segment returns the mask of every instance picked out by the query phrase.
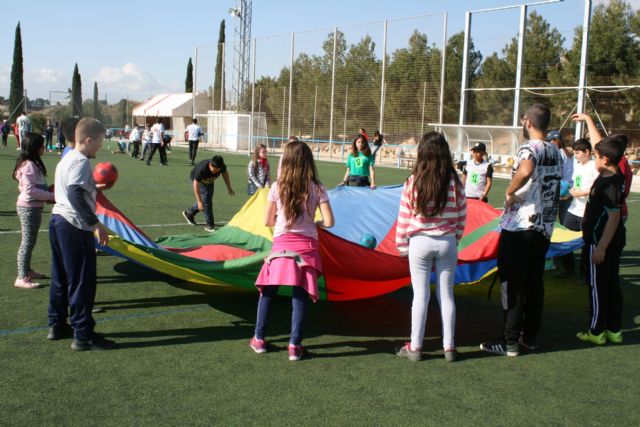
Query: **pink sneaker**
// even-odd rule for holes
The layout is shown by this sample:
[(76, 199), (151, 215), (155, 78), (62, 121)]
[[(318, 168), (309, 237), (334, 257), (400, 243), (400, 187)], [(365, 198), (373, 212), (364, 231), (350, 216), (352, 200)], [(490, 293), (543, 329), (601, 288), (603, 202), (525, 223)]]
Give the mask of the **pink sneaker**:
[(254, 336), (250, 341), (249, 346), (253, 349), (255, 353), (261, 354), (267, 352), (265, 340), (262, 340), (258, 339)]
[(288, 348), (289, 360), (292, 361), (297, 361), (301, 359), (304, 351), (303, 347), (300, 345), (295, 345), (289, 344)]
[(34, 289), (42, 287), (39, 283), (33, 282), (29, 279), (31, 278), (25, 277), (27, 278), (17, 278), (14, 284), (14, 287), (18, 288), (27, 289)]
[(31, 279), (42, 279), (46, 277), (45, 274), (41, 273), (38, 272), (32, 269), (30, 271), (29, 269), (28, 277)]

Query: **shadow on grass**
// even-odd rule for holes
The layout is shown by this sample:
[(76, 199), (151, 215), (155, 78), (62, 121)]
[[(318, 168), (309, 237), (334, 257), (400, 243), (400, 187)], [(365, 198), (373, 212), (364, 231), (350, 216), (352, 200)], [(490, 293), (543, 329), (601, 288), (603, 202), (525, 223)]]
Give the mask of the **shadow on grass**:
[[(412, 290), (407, 287), (388, 295), (359, 301), (309, 303), (304, 336), (310, 338), (328, 336), (346, 337), (329, 343), (319, 343), (306, 346), (311, 356), (316, 358), (356, 356), (391, 352), (409, 338), (410, 331)], [(229, 325), (200, 328), (181, 328), (109, 334), (115, 338), (158, 338), (123, 344), (123, 348), (171, 345), (228, 340), (247, 340), (252, 336), (256, 313), (257, 292), (231, 287), (210, 287), (205, 294), (200, 286), (184, 282), (159, 273), (154, 273), (131, 262), (116, 264), (115, 270), (125, 275), (128, 282), (158, 280), (179, 288), (199, 292), (193, 294), (106, 301), (99, 301), (99, 305), (111, 310), (118, 310), (190, 306), (208, 304), (211, 308), (241, 319)], [(575, 333), (588, 329), (588, 294), (584, 279), (573, 277), (562, 279), (554, 278), (551, 273), (545, 276), (545, 308), (542, 327), (539, 337), (540, 353), (588, 349), (592, 346), (577, 340)], [(477, 284), (456, 287), (456, 346), (462, 349), (461, 361), (493, 356), (479, 350), (479, 343), (501, 336), (502, 329), (502, 313), (499, 289), (494, 291), (491, 299), (486, 299), (490, 279)], [(275, 350), (281, 349), (285, 351), (290, 330), (291, 306), (289, 297), (278, 297), (272, 304), (267, 338)], [(634, 279), (626, 275), (623, 281), (623, 291), (625, 298), (625, 311), (623, 315), (624, 345), (640, 344), (640, 331), (632, 319), (640, 314), (640, 287), (630, 285), (625, 281)], [(424, 346), (425, 358), (442, 358), (440, 313), (436, 298), (431, 295)]]

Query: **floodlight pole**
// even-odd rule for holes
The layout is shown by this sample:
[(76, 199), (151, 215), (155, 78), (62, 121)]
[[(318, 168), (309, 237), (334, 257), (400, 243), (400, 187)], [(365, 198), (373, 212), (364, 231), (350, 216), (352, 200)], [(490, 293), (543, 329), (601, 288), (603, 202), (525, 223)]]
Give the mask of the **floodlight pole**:
[(522, 80), (522, 74), (524, 51), (524, 40), (526, 28), (527, 16), (527, 5), (520, 5), (520, 18), (518, 38), (518, 48), (516, 68), (516, 75), (515, 88), (513, 117), (512, 126), (519, 126), (520, 112), (520, 104)]
[(197, 80), (198, 52), (198, 47), (195, 47), (194, 60), (195, 63), (193, 68), (192, 69), (192, 119), (196, 117), (196, 99), (195, 94), (197, 86), (196, 84)]
[(330, 114), (330, 118), (329, 141), (329, 157), (332, 158), (332, 144), (333, 138), (334, 116), (334, 107), (335, 85), (336, 56), (337, 48), (337, 27), (334, 27), (333, 53), (331, 89)]
[(255, 94), (256, 68), (257, 45), (256, 40), (257, 39), (253, 39), (253, 50), (252, 73), (252, 81), (251, 104), (251, 116), (249, 130), (249, 134), (248, 155), (250, 155), (253, 147), (255, 144), (257, 147), (257, 141), (254, 140), (254, 128)]
[[(582, 41), (581, 52), (580, 67), (578, 96), (576, 112), (579, 113), (584, 113), (586, 87), (586, 78), (588, 54), (589, 34), (591, 14), (592, 2), (591, 0), (585, 0), (583, 23)], [(578, 121), (576, 125), (575, 134), (575, 141), (583, 136), (582, 135), (584, 126), (582, 122)]]
[(443, 14), (443, 39), (441, 61), (441, 77), (440, 88), (439, 111), (439, 123), (443, 123), (443, 116), (444, 108), (443, 110), (444, 98), (445, 84), (446, 62), (447, 33), (448, 17), (448, 12), (444, 11)]
[(291, 50), (290, 65), (289, 88), (289, 96), (288, 115), (288, 119), (287, 136), (291, 136), (291, 125), (292, 103), (292, 92), (293, 78), (294, 56), (295, 33), (291, 32)]
[(464, 125), (466, 117), (466, 91), (468, 84), (468, 56), (471, 21), (471, 12), (467, 11), (465, 13), (465, 26), (463, 50), (462, 71), (461, 85), (460, 98), (460, 102), (459, 125)]
[(388, 22), (385, 18), (383, 29), (383, 42), (382, 61), (381, 84), (380, 112), (379, 123), (379, 129), (380, 133), (383, 133), (384, 114), (385, 104), (385, 73), (386, 65), (387, 43), (387, 38)]

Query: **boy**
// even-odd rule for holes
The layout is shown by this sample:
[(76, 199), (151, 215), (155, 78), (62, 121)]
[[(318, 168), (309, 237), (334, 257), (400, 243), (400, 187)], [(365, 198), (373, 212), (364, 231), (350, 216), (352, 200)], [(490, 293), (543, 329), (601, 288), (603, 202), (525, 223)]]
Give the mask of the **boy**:
[(190, 175), (193, 185), (193, 189), (196, 199), (196, 203), (191, 207), (181, 212), (189, 224), (193, 225), (197, 225), (194, 218), (198, 212), (204, 211), (206, 222), (205, 230), (209, 232), (214, 232), (215, 230), (212, 206), (212, 199), (214, 191), (214, 181), (222, 174), (226, 186), (228, 190), (229, 195), (234, 196), (235, 194), (231, 186), (229, 175), (226, 169), (222, 156), (215, 156), (210, 160), (204, 160), (198, 163), (192, 170)]
[(75, 134), (76, 128), (81, 118), (73, 116), (65, 120), (61, 126), (61, 131), (66, 145), (65, 146), (63, 152), (62, 150), (61, 158), (64, 158), (67, 154), (75, 149)]
[[(565, 216), (562, 225), (573, 231), (577, 232), (582, 230), (582, 222), (589, 193), (594, 182), (598, 175), (594, 160), (592, 160), (592, 147), (590, 142), (585, 139), (579, 139), (572, 145), (573, 155), (575, 162), (572, 178), (573, 186), (569, 191), (572, 197), (570, 205)], [(570, 274), (574, 273), (575, 267), (573, 253), (570, 253), (559, 257), (565, 269), (565, 274)]]
[(465, 189), (465, 194), (468, 199), (475, 199), (484, 202), (488, 202), (488, 194), (492, 185), (493, 166), (485, 160), (486, 150), (486, 145), (478, 141), (471, 149), (472, 158), (465, 166), (463, 170), (462, 182)]
[(194, 165), (195, 161), (200, 138), (203, 134), (201, 127), (197, 123), (197, 118), (193, 118), (192, 123), (186, 129), (187, 136), (189, 147), (189, 157), (190, 165)]
[[(47, 338), (51, 340), (74, 337), (71, 347), (75, 351), (111, 349), (115, 346), (115, 342), (104, 338), (94, 331), (95, 322), (91, 314), (96, 292), (96, 238), (100, 245), (106, 245), (108, 241), (107, 230), (98, 220), (95, 214), (96, 204), (96, 185), (93, 179), (90, 161), (101, 148), (105, 132), (104, 126), (93, 118), (83, 118), (77, 124), (75, 135), (75, 149), (67, 154), (58, 164), (55, 175), (55, 189), (56, 203), (53, 208), (49, 228), (49, 233), (52, 252), (52, 273), (49, 303), (49, 331)], [(65, 322), (68, 316), (72, 327)]]
[(588, 332), (580, 332), (576, 335), (580, 340), (599, 345), (605, 344), (607, 340), (614, 343), (622, 343), (621, 323), (622, 311), (622, 293), (619, 282), (619, 265), (621, 253), (625, 243), (625, 230), (619, 214), (624, 201), (624, 177), (619, 173), (618, 164), (623, 154), (622, 142), (619, 136), (615, 135), (605, 138), (594, 147), (595, 155), (595, 167), (600, 173), (590, 190), (582, 224), (583, 238), (587, 247), (587, 257), (585, 257), (587, 285), (591, 288), (589, 293), (591, 321)]

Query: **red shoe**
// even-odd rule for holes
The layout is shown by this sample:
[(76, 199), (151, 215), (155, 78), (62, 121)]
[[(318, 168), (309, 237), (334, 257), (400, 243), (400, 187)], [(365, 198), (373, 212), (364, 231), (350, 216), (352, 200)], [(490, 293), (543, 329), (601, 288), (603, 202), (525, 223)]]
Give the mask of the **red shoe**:
[(255, 353), (261, 354), (267, 352), (265, 340), (262, 340), (258, 339), (254, 336), (250, 341), (249, 346), (253, 349)]
[(300, 345), (295, 345), (289, 344), (288, 348), (289, 360), (292, 361), (298, 361), (302, 358), (304, 350), (302, 346)]

